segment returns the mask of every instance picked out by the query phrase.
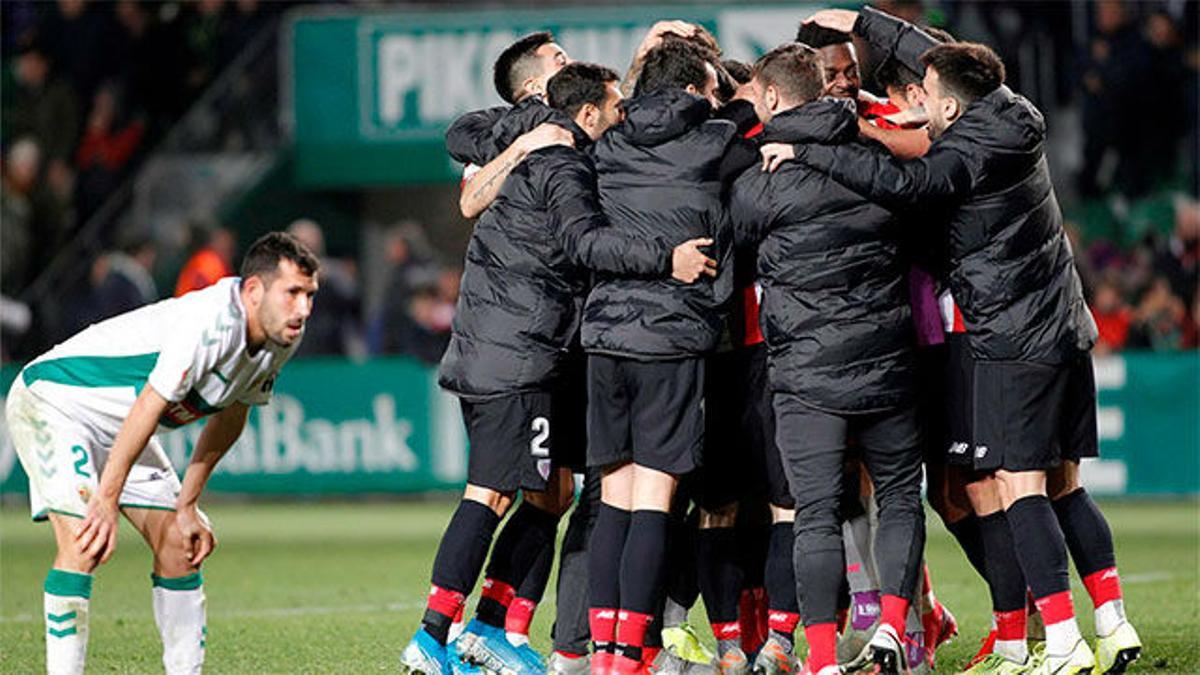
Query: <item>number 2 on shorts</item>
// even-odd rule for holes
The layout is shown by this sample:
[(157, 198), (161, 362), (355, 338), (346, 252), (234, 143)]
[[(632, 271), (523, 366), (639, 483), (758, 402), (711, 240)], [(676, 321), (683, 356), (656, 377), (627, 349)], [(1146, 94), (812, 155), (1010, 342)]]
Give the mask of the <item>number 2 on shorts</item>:
[(90, 478), (90, 474), (85, 469), (88, 459), (87, 451), (82, 445), (76, 445), (71, 448), (72, 454), (76, 456), (77, 458), (74, 464), (75, 473), (85, 478)]
[(544, 444), (548, 439), (550, 435), (550, 425), (549, 420), (545, 417), (536, 417), (532, 422), (532, 429), (535, 434), (531, 441), (530, 445), (531, 453), (534, 457), (545, 458), (550, 456), (550, 451)]

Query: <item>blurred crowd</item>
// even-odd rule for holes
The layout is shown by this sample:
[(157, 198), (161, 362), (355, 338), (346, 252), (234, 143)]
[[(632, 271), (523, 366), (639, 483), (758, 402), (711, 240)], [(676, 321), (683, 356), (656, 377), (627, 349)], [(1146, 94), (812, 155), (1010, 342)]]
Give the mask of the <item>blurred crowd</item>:
[[(257, 0), (93, 1), (6, 0), (0, 4), (3, 66), (0, 87), (0, 155), (3, 163), (0, 202), (0, 359), (23, 359), (96, 320), (233, 273), (241, 234), (212, 221), (193, 225), (185, 257), (163, 256), (157, 243), (142, 233), (112, 232), (103, 238), (110, 250), (92, 260), (70, 261), (88, 268), (82, 287), (63, 288), (44, 306), (29, 306), (27, 291), (97, 209), (136, 171), (139, 163), (248, 42), (298, 2), (261, 2)], [(1052, 135), (1071, 125), (1068, 147), (1051, 150), (1070, 171), (1059, 171), (1063, 204), (1101, 335), (1100, 351), (1197, 349), (1198, 340), (1197, 256), (1200, 251), (1200, 207), (1197, 202), (1197, 86), (1200, 81), (1200, 51), (1197, 46), (1197, 3), (1179, 0), (1022, 3), (881, 0), (876, 6), (908, 19), (943, 26), (959, 37), (996, 45), (1010, 68), (1010, 82), (1046, 111)], [(418, 223), (394, 226), (386, 236), (387, 285), (380, 301), (364, 302), (361, 260), (330, 259), (302, 353), (350, 355), (401, 353), (436, 363), (447, 342), (461, 271), (454, 265), (462, 251), (435, 251)], [(318, 223), (300, 220), (291, 227), (323, 255), (324, 239)], [(864, 88), (872, 88), (873, 65), (863, 66)]]

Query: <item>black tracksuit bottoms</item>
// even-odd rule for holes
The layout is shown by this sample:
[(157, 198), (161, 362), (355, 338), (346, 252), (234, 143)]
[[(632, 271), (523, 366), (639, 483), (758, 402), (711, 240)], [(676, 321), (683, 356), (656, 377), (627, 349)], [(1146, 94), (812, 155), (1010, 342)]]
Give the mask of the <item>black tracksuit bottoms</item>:
[(796, 505), (794, 557), (798, 598), (805, 625), (835, 622), (839, 584), (846, 572), (839, 505), (842, 498), (844, 466), (850, 444), (861, 451), (875, 489), (875, 496), (879, 509), (879, 522), (874, 549), (883, 594), (912, 599), (919, 577), (925, 539), (924, 514), (921, 503), (922, 456), (921, 437), (914, 405), (883, 412), (856, 414), (835, 414), (810, 407), (795, 395), (777, 392), (772, 396), (777, 426), (777, 440), (792, 495)]

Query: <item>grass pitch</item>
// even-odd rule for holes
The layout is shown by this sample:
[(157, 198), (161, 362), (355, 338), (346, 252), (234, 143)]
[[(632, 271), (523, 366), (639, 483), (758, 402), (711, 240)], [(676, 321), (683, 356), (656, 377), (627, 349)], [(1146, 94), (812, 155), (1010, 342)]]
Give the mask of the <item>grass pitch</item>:
[[(272, 504), (220, 504), (207, 507), (219, 538), (217, 551), (203, 569), (209, 609), (207, 671), (218, 673), (395, 671), (398, 653), (419, 621), (428, 584), (430, 562), (453, 505), (450, 501), (434, 503)], [(1134, 672), (1200, 673), (1200, 504), (1192, 500), (1169, 502), (1107, 502), (1102, 505), (1115, 533), (1128, 611), (1147, 647)], [(115, 558), (98, 571), (93, 593), (88, 672), (161, 673), (160, 646), (151, 609), (150, 552), (126, 523)], [(54, 555), (49, 526), (31, 523), (24, 508), (0, 509), (0, 673), (44, 672), (42, 582)], [(939, 652), (939, 671), (950, 672), (972, 655), (989, 622), (988, 593), (935, 517), (930, 517), (928, 556), (938, 596), (957, 616), (963, 634)], [(553, 586), (534, 623), (534, 646), (545, 652), (553, 613)], [(1076, 578), (1075, 597), (1084, 633), (1092, 635), (1090, 603)], [(700, 606), (691, 613), (694, 624), (705, 625)]]

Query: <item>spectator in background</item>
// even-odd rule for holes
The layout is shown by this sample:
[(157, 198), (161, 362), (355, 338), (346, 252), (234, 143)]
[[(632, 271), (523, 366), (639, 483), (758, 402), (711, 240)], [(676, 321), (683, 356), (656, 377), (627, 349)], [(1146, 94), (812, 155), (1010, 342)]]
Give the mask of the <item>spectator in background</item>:
[(110, 19), (108, 8), (100, 3), (89, 3), (84, 0), (59, 0), (44, 16), (38, 31), (39, 39), (44, 40), (47, 49), (59, 72), (70, 79), (78, 96), (83, 100), (89, 100), (100, 81), (111, 66), (110, 53), (105, 50), (106, 34)]
[(78, 198), (76, 206), (85, 217), (101, 205), (106, 197), (117, 189), (124, 174), (124, 170), (139, 147), (145, 130), (145, 125), (141, 118), (126, 119), (122, 109), (120, 93), (116, 84), (109, 82), (97, 89), (84, 133), (75, 155), (75, 160), (78, 173)]
[(18, 139), (10, 148), (4, 166), (2, 193), (0, 204), (0, 292), (7, 297), (16, 297), (28, 284), (32, 271), (30, 261), (34, 246), (33, 215), (33, 198), (41, 163), (41, 151), (36, 141), (29, 137)]
[(72, 334), (100, 321), (159, 300), (158, 290), (153, 278), (153, 271), (157, 256), (157, 248), (152, 239), (143, 235), (130, 236), (120, 249), (100, 256), (92, 265), (87, 291), (76, 299), (67, 307), (64, 328)]
[(206, 287), (220, 279), (234, 274), (233, 262), (236, 252), (236, 240), (232, 232), (227, 229), (219, 227), (209, 230), (202, 227), (194, 227), (192, 233), (192, 242), (195, 249), (186, 262), (178, 277), (174, 294), (177, 297), (194, 290)]
[(70, 84), (55, 74), (50, 57), (42, 46), (36, 45), (25, 50), (13, 61), (10, 69), (4, 73), (3, 114), (0, 125), (4, 142), (9, 143), (16, 138), (29, 135), (37, 142), (48, 162), (68, 162), (78, 134), (79, 119), (77, 98)]
[(1158, 249), (1155, 262), (1155, 269), (1168, 279), (1174, 294), (1180, 297), (1188, 307), (1195, 302), (1197, 294), (1197, 285), (1200, 281), (1198, 277), (1197, 263), (1200, 258), (1200, 201), (1180, 195), (1175, 202), (1175, 228), (1172, 234)]
[(361, 328), (362, 318), (357, 266), (353, 260), (333, 259), (326, 255), (324, 234), (318, 223), (309, 219), (302, 219), (293, 222), (286, 230), (304, 243), (321, 261), (319, 280), (320, 292), (314, 300), (313, 312), (305, 325), (305, 335), (296, 353), (297, 356), (323, 355), (364, 356), (367, 350)]
[(1170, 283), (1165, 277), (1158, 276), (1154, 279), (1150, 286), (1142, 295), (1134, 315), (1134, 322), (1129, 335), (1128, 348), (1167, 351), (1184, 349), (1184, 345), (1195, 340), (1193, 322), (1188, 319), (1186, 306), (1182, 300), (1173, 294)]
[(1125, 347), (1133, 318), (1133, 311), (1124, 302), (1119, 286), (1110, 279), (1104, 279), (1095, 287), (1091, 308), (1099, 333), (1099, 337), (1095, 349), (1096, 355), (1105, 355), (1121, 350)]
[(195, 95), (204, 89), (215, 75), (220, 66), (220, 32), (225, 0), (196, 0), (185, 7), (181, 20), (184, 40), (188, 55), (188, 66), (185, 78), (185, 84), (190, 95)]
[(391, 317), (384, 329), (382, 349), (383, 353), (409, 355), (431, 365), (437, 364), (448, 346), (450, 335), (450, 325), (455, 307), (447, 304), (439, 289), (440, 283), (418, 286), (412, 293), (403, 311)]

